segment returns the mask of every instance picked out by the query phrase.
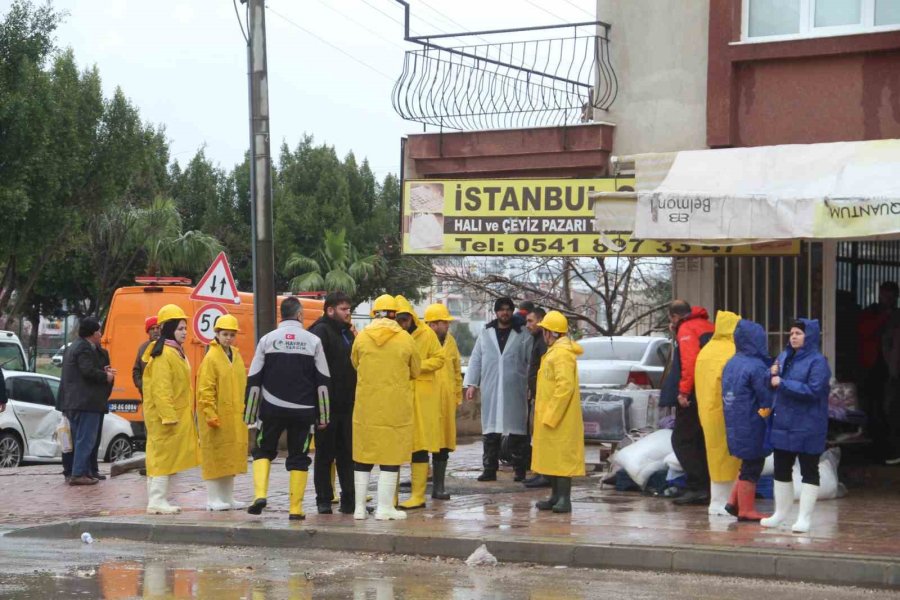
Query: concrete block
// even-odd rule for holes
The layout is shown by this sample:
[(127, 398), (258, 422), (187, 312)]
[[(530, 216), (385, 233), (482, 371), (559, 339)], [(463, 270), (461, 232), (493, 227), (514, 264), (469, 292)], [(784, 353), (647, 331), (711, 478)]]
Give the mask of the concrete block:
[(579, 567), (598, 568), (634, 569), (661, 571), (671, 571), (673, 567), (673, 550), (669, 548), (626, 546), (585, 546), (574, 547), (572, 566)]
[(524, 562), (548, 565), (562, 565), (571, 566), (573, 562), (574, 546), (570, 544), (551, 543), (527, 540), (500, 540), (486, 539), (485, 543), (488, 550), (501, 562)]
[(394, 538), (393, 552), (403, 554), (410, 554), (428, 556), (436, 556), (465, 559), (485, 541), (474, 538), (445, 538), (430, 536), (399, 535)]
[(673, 558), (672, 567), (673, 571), (687, 571), (708, 574), (730, 575), (773, 578), (776, 573), (776, 556), (771, 554), (743, 552), (736, 552), (728, 550), (718, 551), (695, 550), (688, 548), (679, 548), (672, 551)]
[(892, 564), (872, 560), (853, 558), (828, 558), (808, 555), (788, 556), (781, 555), (776, 560), (776, 577), (785, 579), (847, 585), (882, 586), (887, 578), (887, 569), (892, 568)]

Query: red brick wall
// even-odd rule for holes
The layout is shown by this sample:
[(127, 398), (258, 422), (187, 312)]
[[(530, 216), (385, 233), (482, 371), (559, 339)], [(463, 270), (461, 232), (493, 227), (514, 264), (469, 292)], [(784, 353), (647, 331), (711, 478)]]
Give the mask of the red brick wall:
[(710, 0), (710, 55), (708, 77), (707, 143), (712, 147), (745, 146), (900, 138), (900, 31), (791, 41), (732, 45), (740, 36), (741, 0)]

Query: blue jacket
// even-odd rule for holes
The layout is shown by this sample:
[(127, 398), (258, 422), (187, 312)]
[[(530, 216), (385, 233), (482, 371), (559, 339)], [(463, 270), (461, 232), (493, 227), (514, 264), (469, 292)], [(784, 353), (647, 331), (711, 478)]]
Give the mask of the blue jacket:
[(755, 322), (743, 319), (738, 323), (733, 336), (737, 352), (725, 366), (722, 377), (722, 391), (728, 448), (731, 455), (743, 459), (762, 458), (771, 452), (771, 448), (765, 445), (767, 421), (758, 414), (759, 408), (771, 408), (774, 396), (770, 383), (770, 370), (771, 360), (768, 354), (766, 334), (762, 326)]
[(801, 319), (805, 326), (805, 345), (795, 352), (789, 345), (777, 358), (780, 369), (781, 385), (776, 389), (771, 438), (771, 443), (775, 449), (799, 453), (818, 454), (824, 452), (828, 425), (828, 399), (830, 388), (831, 371), (825, 358), (818, 349), (821, 335), (819, 322), (815, 320)]

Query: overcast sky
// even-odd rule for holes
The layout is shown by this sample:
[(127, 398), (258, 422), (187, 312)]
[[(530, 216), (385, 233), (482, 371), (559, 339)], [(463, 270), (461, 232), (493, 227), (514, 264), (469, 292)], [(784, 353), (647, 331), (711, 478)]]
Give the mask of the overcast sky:
[[(184, 164), (204, 145), (207, 156), (227, 170), (242, 159), (248, 143), (248, 113), (245, 47), (231, 0), (54, 0), (53, 5), (70, 13), (58, 31), (58, 45), (73, 47), (79, 66), (98, 65), (107, 96), (119, 85), (139, 108), (144, 120), (165, 125), (173, 158)], [(393, 0), (268, 0), (267, 22), (272, 148), (276, 160), (282, 141), (294, 147), (304, 132), (312, 134), (317, 142), (333, 145), (341, 158), (352, 149), (359, 160), (366, 156), (379, 178), (399, 170), (399, 140), (404, 134), (423, 131), (420, 124), (404, 121), (393, 110), (390, 96), (394, 81), (401, 72), (404, 50), (416, 48), (403, 40), (403, 7)], [(481, 30), (591, 20), (593, 0), (411, 0), (413, 34)], [(0, 0), (4, 14), (11, 0)]]

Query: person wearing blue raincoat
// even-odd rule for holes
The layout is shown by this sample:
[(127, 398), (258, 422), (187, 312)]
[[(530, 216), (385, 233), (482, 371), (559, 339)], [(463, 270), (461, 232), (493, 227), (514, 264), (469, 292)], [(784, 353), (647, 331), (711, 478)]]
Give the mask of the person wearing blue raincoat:
[(808, 532), (819, 488), (819, 458), (825, 447), (828, 423), (828, 401), (831, 373), (828, 363), (819, 350), (821, 336), (819, 320), (799, 319), (791, 325), (788, 347), (780, 354), (771, 369), (771, 385), (775, 391), (773, 419), (770, 437), (774, 450), (775, 476), (775, 514), (761, 521), (764, 527), (776, 527), (782, 523), (790, 511), (793, 501), (792, 471), (795, 460), (799, 459), (803, 484), (800, 496), (799, 515), (791, 530), (797, 533)]
[(767, 351), (767, 339), (763, 327), (758, 323), (744, 319), (737, 323), (733, 336), (736, 352), (726, 365), (722, 375), (722, 392), (728, 449), (731, 455), (742, 460), (739, 477), (732, 490), (726, 510), (741, 521), (758, 521), (763, 517), (755, 511), (755, 496), (757, 483), (762, 472), (766, 456), (771, 453), (771, 448), (765, 443), (767, 419), (770, 415), (774, 394), (770, 384), (770, 358)]

